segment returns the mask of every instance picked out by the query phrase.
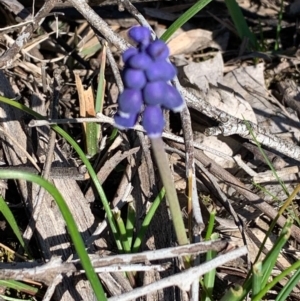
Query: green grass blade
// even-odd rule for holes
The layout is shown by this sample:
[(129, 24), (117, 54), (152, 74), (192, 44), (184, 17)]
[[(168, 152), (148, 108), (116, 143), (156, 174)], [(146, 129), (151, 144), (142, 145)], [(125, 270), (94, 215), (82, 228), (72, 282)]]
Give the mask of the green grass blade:
[(284, 2), (285, 1), (281, 0), (280, 3), (280, 12), (278, 14), (278, 21), (276, 31), (276, 38), (275, 43), (274, 50), (277, 51), (279, 50), (280, 40), (280, 35), (282, 27), (281, 26), (283, 16)]
[(165, 190), (163, 187), (155, 199), (146, 216), (143, 222), (140, 230), (138, 233), (133, 246), (132, 249), (132, 253), (134, 253), (138, 252), (146, 232), (157, 209), (162, 201), (165, 195)]
[[(262, 289), (257, 295), (252, 301), (257, 300), (255, 301), (260, 300), (262, 296), (268, 292), (264, 290), (268, 285), (265, 284), (268, 282), (269, 277), (276, 262), (278, 255), (289, 236), (290, 232), (291, 221), (288, 221), (285, 225), (279, 237), (275, 243), (273, 247), (267, 255), (263, 262), (262, 273), (262, 282), (261, 287)], [(252, 287), (253, 279), (253, 275), (249, 274), (243, 285), (242, 290), (243, 291), (238, 294), (240, 294), (240, 298), (238, 299), (234, 299), (234, 298), (231, 300), (243, 300), (245, 297), (250, 291)], [(262, 295), (261, 296), (263, 290), (264, 291), (266, 292)], [(257, 297), (258, 296), (260, 296), (260, 299)], [(255, 263), (257, 260), (256, 258)]]
[(13, 280), (0, 280), (0, 286), (17, 290), (18, 291), (23, 292), (30, 295), (34, 296), (38, 293), (39, 289), (35, 287), (29, 285), (19, 281)]
[(133, 202), (129, 202), (128, 205), (127, 213), (126, 228), (127, 240), (130, 248), (131, 250), (133, 239), (135, 222), (136, 218), (136, 213), (135, 209), (133, 205)]
[(12, 229), (19, 242), (27, 254), (29, 254), (29, 250), (28, 250), (24, 241), (21, 233), (19, 229), (16, 221), (10, 209), (7, 205), (4, 199), (0, 196), (0, 211), (3, 215), (6, 220)]
[(60, 193), (56, 188), (56, 187), (46, 180), (39, 176), (25, 172), (9, 170), (4, 171), (0, 170), (0, 179), (20, 179), (28, 181), (33, 182), (43, 187), (54, 199), (57, 204), (66, 223), (67, 227), (69, 233), (81, 263), (87, 277), (90, 282), (98, 301), (102, 301), (107, 300), (103, 289), (100, 281), (97, 275), (94, 270), (91, 262), (86, 250), (85, 251), (85, 246), (74, 219), (65, 201)]
[(198, 1), (184, 13), (177, 19), (171, 25), (164, 33), (160, 38), (161, 39), (165, 41), (168, 41), (169, 39), (176, 31), (178, 29), (181, 27), (196, 14), (208, 4), (213, 0), (201, 0), (199, 1)]
[(106, 56), (106, 45), (103, 46), (102, 54), (102, 58), (101, 63), (98, 80), (98, 84), (96, 97), (95, 106), (95, 113), (102, 113), (104, 95), (105, 87), (105, 74)]
[(86, 136), (85, 134), (86, 142), (86, 146), (87, 156), (90, 158), (94, 157), (97, 154), (98, 150), (98, 136), (99, 128), (98, 130), (99, 125), (95, 123), (89, 122), (87, 123), (86, 124)]
[(284, 227), (281, 232), (280, 236), (279, 237), (272, 248), (268, 253), (266, 257), (263, 261), (262, 273), (263, 273), (262, 281), (261, 285), (262, 289), (267, 283), (269, 278), (278, 258), (280, 252), (287, 241), (290, 235), (292, 222), (288, 219)]
[[(100, 69), (98, 79), (98, 83), (96, 96), (95, 103), (95, 114), (102, 113), (105, 90), (105, 76), (106, 56), (106, 49), (107, 45), (105, 43), (102, 48), (102, 55)], [(94, 140), (97, 147), (101, 136), (101, 124), (99, 123), (94, 123), (95, 132), (96, 136)]]
[[(91, 164), (80, 147), (72, 137), (57, 125), (51, 125), (51, 128), (64, 138), (74, 149), (77, 153), (80, 158), (85, 165), (88, 171), (96, 189), (99, 195), (107, 216), (108, 221), (116, 243), (119, 250), (122, 251), (122, 244), (120, 243), (119, 234), (115, 222), (113, 215), (104, 191), (93, 168)], [(27, 107), (13, 100), (0, 96), (0, 102), (2, 102), (12, 106), (25, 112), (31, 115), (37, 119), (46, 120), (47, 118), (41, 115)]]
[(282, 289), (277, 296), (275, 301), (282, 301), (287, 300), (287, 299), (292, 291), (296, 285), (298, 285), (300, 281), (300, 270), (299, 268), (296, 272), (290, 279)]
[(262, 286), (262, 275), (263, 277), (262, 270), (262, 262), (260, 261), (254, 264), (252, 270), (253, 268), (252, 286), (252, 295), (253, 297), (257, 295), (261, 290)]
[(210, 240), (213, 233), (213, 230), (215, 222), (216, 211), (214, 208), (210, 213), (208, 226), (205, 238), (206, 241), (209, 241)]
[(255, 296), (252, 300), (253, 301), (258, 301), (262, 299), (264, 295), (268, 293), (271, 289), (285, 277), (291, 273), (296, 270), (298, 271), (300, 267), (300, 260), (298, 260), (288, 268), (281, 273), (277, 276), (262, 289), (260, 293)]
[[(210, 272), (205, 274), (203, 280), (204, 290), (203, 299), (201, 296), (201, 299), (205, 301), (209, 301), (213, 300), (212, 296), (215, 282), (216, 273), (216, 269), (212, 269)], [(217, 252), (215, 251), (208, 251), (206, 255), (206, 262), (207, 262), (213, 259), (217, 256)], [(219, 238), (219, 236), (217, 233), (213, 233), (209, 236), (211, 240), (215, 240)]]
[(127, 235), (125, 225), (123, 220), (121, 216), (121, 213), (119, 209), (115, 209), (113, 212), (114, 216), (115, 219), (118, 226), (118, 227), (120, 234), (121, 241), (123, 248), (124, 252), (126, 253), (130, 253), (130, 249), (129, 244), (127, 239)]
[(248, 26), (240, 8), (236, 0), (225, 0), (225, 3), (232, 19), (236, 29), (241, 39), (247, 38), (249, 40), (251, 47), (255, 49), (255, 50), (259, 50), (258, 44), (255, 36), (250, 30)]
[(32, 301), (32, 297), (31, 299), (19, 299), (10, 297), (3, 295), (0, 294), (0, 298), (4, 299), (2, 300), (13, 301), (21, 301), (19, 300), (26, 301)]

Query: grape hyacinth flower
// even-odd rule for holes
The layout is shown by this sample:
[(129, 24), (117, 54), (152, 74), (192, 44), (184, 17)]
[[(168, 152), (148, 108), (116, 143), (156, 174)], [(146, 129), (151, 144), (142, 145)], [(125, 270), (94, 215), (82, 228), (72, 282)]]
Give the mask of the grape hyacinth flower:
[(115, 124), (120, 129), (125, 129), (133, 127), (138, 120), (138, 116), (142, 111), (142, 124), (147, 133), (150, 138), (160, 137), (165, 123), (163, 115), (162, 109), (167, 109), (176, 112), (180, 112), (183, 107), (183, 100), (179, 92), (168, 82), (176, 76), (176, 68), (168, 61), (169, 49), (163, 40), (156, 40), (151, 43), (151, 36), (150, 31), (147, 27), (137, 26), (130, 29), (128, 33), (129, 37), (137, 44), (137, 48), (132, 47), (126, 50), (122, 56), (124, 63), (124, 69), (122, 73), (122, 77), (124, 84), (124, 90), (119, 96), (118, 100), (119, 108), (115, 118)]
[(137, 44), (136, 48), (132, 47), (126, 50), (122, 55), (124, 66), (122, 77), (124, 85), (124, 91), (119, 95), (118, 102), (118, 111), (114, 118), (115, 124), (119, 129), (125, 129), (132, 128), (136, 123), (141, 113), (141, 122), (151, 142), (153, 152), (165, 190), (174, 227), (178, 242), (181, 246), (189, 243), (187, 236), (177, 195), (169, 165), (168, 159), (164, 149), (164, 144), (161, 137), (165, 123), (163, 109), (167, 109), (176, 112), (180, 112), (185, 104), (180, 94), (169, 82), (176, 76), (176, 68), (168, 61), (169, 49), (163, 40), (156, 40), (151, 43), (151, 37), (150, 30), (146, 27), (138, 26), (130, 29), (128, 33), (129, 37)]

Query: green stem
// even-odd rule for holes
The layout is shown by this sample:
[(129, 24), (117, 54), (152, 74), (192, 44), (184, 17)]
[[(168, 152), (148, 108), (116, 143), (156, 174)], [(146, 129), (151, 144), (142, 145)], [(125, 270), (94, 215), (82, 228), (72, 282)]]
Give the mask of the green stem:
[(150, 208), (143, 221), (140, 229), (137, 235), (132, 248), (132, 253), (137, 253), (142, 243), (142, 241), (145, 236), (145, 234), (154, 216), (157, 209), (161, 203), (165, 195), (165, 188), (163, 187), (155, 199)]
[(182, 214), (174, 184), (172, 175), (170, 171), (168, 160), (167, 156), (164, 149), (163, 141), (160, 137), (158, 138), (152, 138), (151, 140), (153, 152), (154, 154), (159, 171), (161, 179), (165, 188), (167, 201), (168, 201), (170, 211), (176, 235), (179, 245), (184, 245), (189, 243), (186, 233), (186, 231), (182, 216)]

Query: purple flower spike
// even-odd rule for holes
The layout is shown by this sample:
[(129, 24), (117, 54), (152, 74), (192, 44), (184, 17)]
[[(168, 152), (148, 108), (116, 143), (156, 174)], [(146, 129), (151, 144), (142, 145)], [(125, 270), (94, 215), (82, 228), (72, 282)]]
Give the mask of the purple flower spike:
[(151, 33), (149, 29), (149, 28), (142, 26), (135, 26), (130, 29), (128, 33), (129, 37), (137, 43), (142, 44), (140, 45), (146, 46), (150, 43)]
[(142, 70), (127, 68), (125, 68), (123, 72), (123, 79), (124, 83), (127, 88), (141, 89), (145, 86), (147, 81), (144, 73)]
[(136, 124), (138, 116), (137, 114), (132, 114), (128, 116), (128, 118), (121, 116), (118, 112), (114, 117), (115, 125), (118, 129), (122, 130), (126, 129), (131, 128)]
[(162, 111), (162, 109), (158, 106), (146, 106), (146, 107), (143, 114), (142, 120), (142, 124), (147, 133), (147, 135), (151, 138), (156, 138), (161, 136), (162, 134), (165, 123), (164, 118)]
[(169, 49), (165, 42), (161, 40), (155, 40), (148, 46), (146, 50), (149, 55), (154, 59), (164, 60), (168, 58), (169, 56)]
[(120, 115), (124, 116), (125, 115), (121, 113), (126, 113), (131, 115), (134, 114), (138, 114), (141, 110), (143, 102), (141, 90), (131, 89), (125, 89), (119, 96), (118, 101), (119, 107)]
[(166, 82), (162, 81), (157, 81), (153, 82), (147, 83), (143, 91), (144, 102), (148, 105), (160, 105), (163, 103), (167, 93), (168, 85)]
[(136, 48), (130, 47), (132, 48), (128, 48), (124, 53), (123, 51), (122, 58), (124, 63), (126, 63), (130, 57), (131, 58), (134, 55), (138, 54), (138, 50)]
[(150, 81), (169, 81), (173, 79), (175, 77), (176, 73), (176, 68), (170, 63), (165, 60), (158, 60), (154, 62), (153, 62), (145, 71), (147, 79)]
[(167, 85), (166, 92), (163, 102), (160, 104), (165, 108), (171, 110), (174, 112), (179, 112), (183, 109), (184, 105), (184, 103), (183, 99), (181, 95), (178, 91), (177, 89), (170, 85)]
[(128, 65), (133, 68), (145, 70), (145, 69), (149, 68), (150, 65), (151, 67), (152, 60), (150, 57), (150, 56), (143, 52), (136, 54), (130, 57), (128, 61)]

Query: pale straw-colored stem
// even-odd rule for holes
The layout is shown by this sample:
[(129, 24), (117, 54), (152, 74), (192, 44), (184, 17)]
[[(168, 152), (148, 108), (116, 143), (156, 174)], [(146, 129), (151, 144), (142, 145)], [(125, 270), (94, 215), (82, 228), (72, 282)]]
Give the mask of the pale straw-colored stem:
[(155, 138), (150, 139), (152, 144), (153, 153), (159, 170), (160, 176), (166, 191), (166, 195), (176, 235), (179, 245), (184, 245), (189, 243), (187, 236), (180, 206), (176, 191), (174, 184), (173, 177), (170, 170), (168, 158), (166, 153), (165, 153), (163, 141), (161, 137)]

